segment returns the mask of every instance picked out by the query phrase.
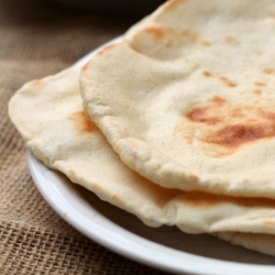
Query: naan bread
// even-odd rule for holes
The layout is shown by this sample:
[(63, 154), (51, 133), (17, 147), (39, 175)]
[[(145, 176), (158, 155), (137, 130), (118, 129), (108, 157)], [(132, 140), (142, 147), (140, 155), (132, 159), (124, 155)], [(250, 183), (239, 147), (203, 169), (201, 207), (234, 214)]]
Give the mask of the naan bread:
[(180, 190), (165, 189), (145, 179), (122, 163), (99, 130), (86, 114), (83, 109), (78, 85), (79, 68), (71, 68), (52, 76), (27, 83), (14, 95), (9, 104), (9, 114), (12, 121), (24, 139), (27, 146), (35, 156), (51, 168), (59, 170), (74, 182), (90, 190), (102, 199), (137, 216), (148, 226), (175, 225), (183, 231), (190, 233), (197, 233), (227, 231), (252, 232), (275, 234), (275, 201), (267, 199), (233, 198), (195, 192), (184, 192)]
[(117, 44), (102, 51), (86, 65), (82, 72), (81, 83), (85, 108), (91, 117), (102, 131), (115, 151), (119, 154), (124, 163), (145, 177), (166, 188), (175, 188), (187, 191), (199, 191), (234, 196), (275, 198), (275, 178), (274, 174), (275, 156), (275, 49), (275, 2), (271, 0), (258, 1), (254, 0), (210, 0), (206, 1), (194, 0), (172, 0), (163, 5), (155, 12), (130, 29), (124, 37), (126, 43)]

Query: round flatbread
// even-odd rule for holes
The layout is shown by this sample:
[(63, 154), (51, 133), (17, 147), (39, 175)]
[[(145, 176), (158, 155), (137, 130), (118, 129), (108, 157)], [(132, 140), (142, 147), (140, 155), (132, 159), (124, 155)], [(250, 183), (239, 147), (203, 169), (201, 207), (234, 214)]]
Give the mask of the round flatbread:
[(165, 189), (149, 181), (127, 167), (114, 152), (100, 131), (84, 112), (78, 84), (79, 68), (70, 68), (55, 75), (28, 83), (21, 88), (12, 98), (9, 105), (9, 114), (12, 121), (24, 139), (27, 146), (36, 157), (48, 166), (65, 174), (69, 179), (93, 192), (102, 199), (137, 216), (148, 226), (175, 225), (183, 231), (190, 233), (197, 233), (226, 231), (255, 232), (275, 234), (275, 201), (267, 199), (250, 199), (225, 197), (196, 192), (184, 192), (180, 190)]
[(81, 76), (82, 96), (86, 110), (104, 134), (113, 148), (127, 165), (145, 177), (166, 188), (173, 188), (189, 191), (200, 191), (233, 196), (275, 198), (275, 179), (274, 175), (275, 155), (275, 91), (275, 2), (270, 0), (259, 1), (253, 0), (226, 0), (222, 1), (176, 0), (165, 3), (155, 12), (130, 29), (124, 37), (124, 41), (101, 51), (84, 68)]

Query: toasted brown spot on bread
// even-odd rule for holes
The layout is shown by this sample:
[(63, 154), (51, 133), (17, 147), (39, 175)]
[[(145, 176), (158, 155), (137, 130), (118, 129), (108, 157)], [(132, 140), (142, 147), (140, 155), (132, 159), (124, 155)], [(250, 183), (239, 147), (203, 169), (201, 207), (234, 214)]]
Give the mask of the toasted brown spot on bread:
[(204, 47), (210, 47), (211, 46), (211, 42), (210, 42), (207, 40), (202, 40), (201, 43)]
[(215, 136), (209, 138), (208, 141), (217, 144), (231, 147), (232, 146), (239, 146), (239, 145), (265, 137), (265, 134), (263, 128), (258, 125), (257, 125), (256, 125), (234, 124), (236, 125), (229, 125), (224, 127), (219, 131), (215, 134)]
[(233, 42), (237, 39), (232, 35), (228, 34), (229, 35), (225, 35), (224, 40), (229, 43)]
[(34, 87), (44, 85), (45, 83), (46, 82), (42, 79), (38, 79), (34, 80), (29, 84)]
[[(232, 146), (237, 147), (253, 141), (259, 140), (265, 138), (271, 138), (275, 137), (275, 113), (266, 111), (256, 107), (250, 107), (246, 109), (254, 113), (254, 117), (249, 115), (244, 118), (240, 123), (228, 125), (221, 128), (212, 139), (212, 141), (210, 137), (209, 142), (214, 142), (214, 143), (231, 147)], [(240, 108), (245, 108), (245, 106), (241, 106)]]
[(231, 88), (233, 88), (237, 86), (237, 83), (233, 81), (229, 78), (225, 76), (219, 76), (215, 75), (212, 73), (208, 71), (204, 71), (203, 74), (206, 78), (207, 77), (211, 78), (216, 79), (222, 82), (226, 85)]
[[(242, 104), (235, 104), (217, 96), (210, 99), (204, 104), (195, 106), (184, 114), (184, 117), (201, 133), (198, 139), (202, 142), (229, 148), (237, 148), (248, 143), (262, 139), (275, 137), (275, 112), (271, 112), (257, 106)], [(230, 150), (228, 152), (232, 153), (234, 151)]]
[(218, 117), (214, 116), (209, 116), (207, 113), (207, 112), (209, 109), (209, 107), (198, 107), (193, 109), (186, 114), (186, 117), (190, 120), (194, 122), (199, 122), (211, 125), (213, 124), (217, 124), (220, 120)]
[(269, 220), (262, 222), (265, 224), (263, 225), (274, 227), (275, 225), (275, 221)]
[(232, 88), (237, 86), (237, 84), (233, 81), (229, 79), (230, 78), (223, 76), (221, 76), (217, 78), (221, 79), (220, 80), (228, 86)]
[(181, 33), (182, 36), (186, 38), (190, 41), (193, 42), (197, 41), (199, 36), (197, 32), (194, 30), (188, 28), (188, 29), (183, 30)]
[(144, 31), (146, 33), (153, 37), (156, 41), (158, 41), (162, 40), (170, 34), (169, 30), (167, 29), (162, 28), (154, 26), (149, 26), (145, 28)]
[(255, 83), (254, 81), (255, 86), (263, 87), (267, 85), (265, 83), (260, 81), (256, 81)]
[(204, 71), (203, 74), (205, 77), (213, 77), (213, 74), (208, 71)]
[(275, 69), (269, 68), (265, 68), (264, 70), (263, 68), (263, 73), (267, 74), (271, 74), (275, 73)]
[(254, 90), (254, 93), (258, 95), (261, 95), (262, 94), (262, 90), (258, 89)]
[(226, 100), (220, 96), (214, 96), (210, 101), (214, 103), (216, 106), (220, 106), (226, 103)]
[(212, 105), (197, 107), (196, 107), (192, 109), (188, 112), (187, 111), (186, 116), (190, 121), (194, 122), (198, 122), (203, 123), (210, 125), (216, 124), (220, 122), (220, 118), (217, 113), (212, 112), (213, 108), (223, 105), (225, 102), (226, 101), (222, 98), (218, 96), (216, 96), (211, 99)]
[(99, 130), (95, 124), (83, 110), (80, 111), (76, 112), (71, 115), (70, 118), (73, 121), (74, 125), (78, 132), (83, 133), (87, 133)]

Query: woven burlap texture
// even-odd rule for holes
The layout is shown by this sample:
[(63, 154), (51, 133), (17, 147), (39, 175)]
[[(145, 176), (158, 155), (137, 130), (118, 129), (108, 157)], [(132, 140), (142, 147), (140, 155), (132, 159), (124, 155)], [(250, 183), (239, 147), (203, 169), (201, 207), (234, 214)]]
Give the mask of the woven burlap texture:
[(30, 175), (26, 162), (24, 143), (10, 122), (7, 113), (8, 101), (15, 91), (27, 81), (54, 73), (68, 66), (96, 47), (124, 32), (136, 19), (125, 19), (63, 9), (42, 1), (17, 0), (17, 1), (4, 0), (0, 2), (0, 93), (1, 97), (0, 104), (0, 274), (10, 275), (15, 274), (131, 274), (164, 274), (160, 272), (131, 261), (104, 248), (83, 236), (61, 219), (47, 204), (37, 190)]

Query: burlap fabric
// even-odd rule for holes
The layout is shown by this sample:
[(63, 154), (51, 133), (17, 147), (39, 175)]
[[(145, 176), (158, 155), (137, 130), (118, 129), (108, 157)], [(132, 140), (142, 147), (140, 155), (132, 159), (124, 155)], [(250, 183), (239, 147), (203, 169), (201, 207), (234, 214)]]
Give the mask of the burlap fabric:
[(0, 138), (0, 274), (96, 274), (132, 274), (165, 274), (161, 272), (139, 264), (113, 253), (88, 239), (76, 231), (59, 217), (42, 198), (33, 183), (25, 159), (25, 149), (22, 140), (10, 122), (7, 115), (7, 103), (16, 90), (24, 83), (32, 79), (41, 77), (57, 72), (73, 63), (91, 50), (122, 33), (140, 18), (126, 18), (122, 16), (101, 15), (94, 12), (81, 12), (64, 8), (47, 2), (31, 0), (0, 0), (0, 7)]

